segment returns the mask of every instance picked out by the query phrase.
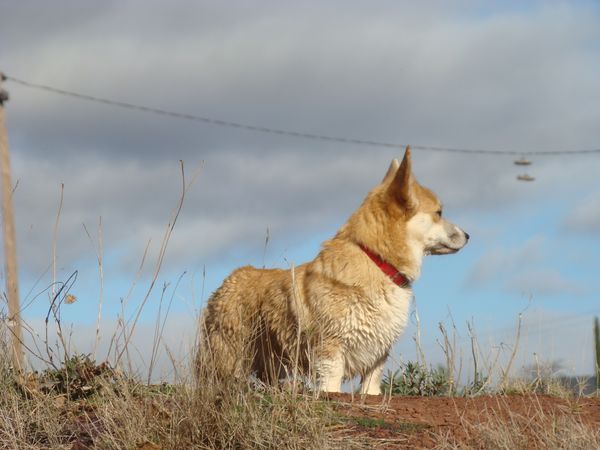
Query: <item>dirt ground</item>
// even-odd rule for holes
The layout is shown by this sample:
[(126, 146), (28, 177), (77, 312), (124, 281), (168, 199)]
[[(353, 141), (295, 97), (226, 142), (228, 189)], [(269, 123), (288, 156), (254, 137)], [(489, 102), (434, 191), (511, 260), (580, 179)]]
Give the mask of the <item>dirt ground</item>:
[(555, 397), (536, 395), (480, 396), (471, 398), (457, 397), (399, 397), (367, 396), (363, 399), (349, 394), (331, 394), (329, 400), (335, 403), (336, 410), (345, 417), (353, 438), (364, 438), (378, 448), (431, 448), (440, 446), (440, 441), (453, 443), (459, 447), (486, 448), (486, 439), (478, 435), (488, 429), (498, 430), (500, 423), (508, 424), (506, 429), (513, 433), (531, 434), (526, 447), (537, 448), (536, 433), (565, 424), (581, 423), (593, 430), (600, 430), (600, 397), (563, 399)]

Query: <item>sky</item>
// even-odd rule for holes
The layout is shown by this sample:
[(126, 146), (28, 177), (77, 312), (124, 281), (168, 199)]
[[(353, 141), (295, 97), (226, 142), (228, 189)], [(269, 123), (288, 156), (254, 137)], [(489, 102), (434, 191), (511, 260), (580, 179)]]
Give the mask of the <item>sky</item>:
[[(27, 87), (10, 80), (3, 83), (11, 98), (5, 109), (12, 162), (22, 305), (29, 330), (43, 337), (53, 282), (64, 283), (76, 272), (68, 291), (78, 300), (60, 308), (63, 325), (71, 324), (72, 351), (92, 352), (99, 308), (102, 304), (97, 358), (102, 358), (122, 310), (129, 319), (144, 304), (134, 339), (140, 356), (137, 369), (147, 370), (158, 313), (165, 317), (163, 339), (171, 352), (184, 362), (194, 341), (195, 320), (210, 293), (239, 265), (287, 267), (311, 260), (383, 176), (391, 160), (402, 156), (401, 145), (527, 152), (597, 149), (600, 118), (600, 8), (594, 1), (496, 2), (274, 2), (104, 1), (19, 2), (0, 0), (0, 70), (12, 77), (65, 90), (155, 108), (245, 124), (314, 134), (397, 143), (398, 149), (311, 140), (224, 127), (108, 106)], [(534, 163), (525, 169), (536, 181), (517, 181), (524, 169), (512, 164), (518, 155), (460, 154), (415, 149), (412, 166), (419, 182), (435, 191), (445, 204), (444, 215), (472, 235), (469, 244), (456, 255), (425, 258), (421, 278), (414, 284), (416, 311), (408, 329), (395, 348), (392, 365), (415, 358), (416, 331), (429, 364), (443, 362), (438, 323), (455, 330), (466, 359), (470, 355), (468, 321), (477, 335), (483, 360), (493, 360), (496, 351), (510, 355), (520, 314), (522, 325), (517, 358), (520, 367), (539, 361), (559, 364), (567, 374), (590, 374), (593, 368), (592, 319), (600, 313), (598, 258), (600, 251), (600, 153), (528, 156)], [(164, 236), (182, 192), (181, 159), (188, 188), (154, 286), (152, 282)], [(160, 346), (160, 370), (171, 375), (165, 345)]]

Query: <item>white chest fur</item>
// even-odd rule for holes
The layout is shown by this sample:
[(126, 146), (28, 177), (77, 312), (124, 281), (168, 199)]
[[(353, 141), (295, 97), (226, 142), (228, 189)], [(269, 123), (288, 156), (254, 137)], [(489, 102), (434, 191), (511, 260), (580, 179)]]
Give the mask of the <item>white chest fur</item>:
[(380, 360), (386, 357), (393, 344), (406, 328), (412, 292), (411, 288), (401, 288), (393, 283), (387, 278), (378, 287), (366, 292), (366, 296), (360, 299), (348, 313), (345, 323), (344, 344), (345, 373), (346, 377), (356, 376), (367, 371)]

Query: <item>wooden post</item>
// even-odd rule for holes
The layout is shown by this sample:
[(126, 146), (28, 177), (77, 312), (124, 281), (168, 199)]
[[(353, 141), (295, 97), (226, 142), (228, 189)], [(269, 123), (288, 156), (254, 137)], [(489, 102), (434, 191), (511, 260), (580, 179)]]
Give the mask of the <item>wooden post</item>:
[(6, 295), (8, 303), (8, 322), (12, 336), (12, 358), (14, 368), (20, 372), (23, 368), (24, 356), (22, 348), (22, 335), (18, 281), (15, 229), (12, 202), (12, 194), (11, 169), (7, 135), (5, 123), (5, 113), (4, 104), (8, 99), (8, 93), (2, 89), (2, 83), (6, 78), (0, 71), (0, 171), (2, 190), (2, 215), (4, 242), (6, 289)]
[(594, 322), (594, 335), (595, 357), (595, 374), (596, 388), (599, 393), (600, 391), (600, 322), (598, 317), (595, 317)]

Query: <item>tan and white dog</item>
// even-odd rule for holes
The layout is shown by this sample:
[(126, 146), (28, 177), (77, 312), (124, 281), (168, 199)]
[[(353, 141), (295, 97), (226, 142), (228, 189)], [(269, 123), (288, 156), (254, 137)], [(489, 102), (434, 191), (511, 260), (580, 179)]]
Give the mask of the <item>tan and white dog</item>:
[(412, 173), (410, 149), (407, 147), (402, 163), (393, 160), (382, 182), (371, 191), (361, 205), (331, 240), (326, 241), (315, 259), (292, 270), (262, 269), (246, 266), (235, 270), (212, 295), (201, 320), (200, 354), (210, 354), (220, 377), (239, 376), (252, 372), (261, 380), (272, 383), (299, 370), (316, 374), (320, 391), (339, 392), (345, 379), (361, 376), (361, 393), (379, 394), (382, 372), (391, 347), (406, 327), (412, 293), (411, 283), (419, 277), (423, 255), (455, 253), (467, 243), (469, 234), (442, 218), (442, 205), (433, 193), (415, 180)]

